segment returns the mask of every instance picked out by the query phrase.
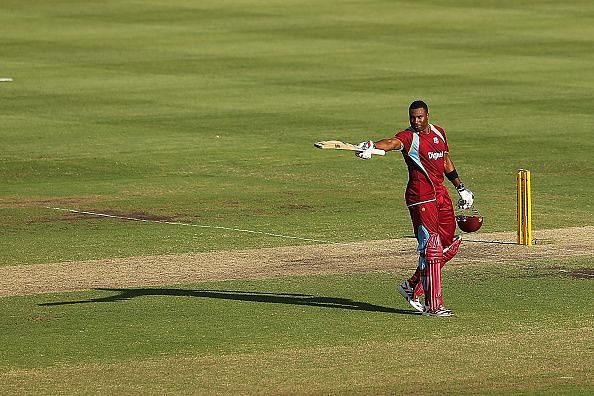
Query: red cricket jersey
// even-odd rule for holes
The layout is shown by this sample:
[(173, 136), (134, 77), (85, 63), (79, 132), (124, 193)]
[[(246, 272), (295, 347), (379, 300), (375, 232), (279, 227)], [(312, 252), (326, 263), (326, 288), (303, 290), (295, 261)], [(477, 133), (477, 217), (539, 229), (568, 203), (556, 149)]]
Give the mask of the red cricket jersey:
[(436, 125), (429, 124), (430, 128), (430, 132), (426, 134), (422, 133), (418, 133), (411, 127), (396, 134), (395, 137), (401, 141), (404, 146), (401, 151), (408, 168), (409, 175), (409, 179), (406, 190), (405, 197), (407, 206), (411, 206), (430, 201), (435, 200), (437, 192), (443, 192), (444, 168), (445, 165), (444, 156), (449, 150), (445, 132), (442, 128)]

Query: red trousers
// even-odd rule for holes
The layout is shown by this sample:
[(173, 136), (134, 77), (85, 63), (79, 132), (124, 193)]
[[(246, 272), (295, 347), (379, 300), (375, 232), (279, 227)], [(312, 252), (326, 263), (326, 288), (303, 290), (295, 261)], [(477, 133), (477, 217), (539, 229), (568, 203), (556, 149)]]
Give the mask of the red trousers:
[(456, 227), (455, 217), (452, 203), (446, 188), (442, 187), (437, 190), (437, 195), (435, 200), (408, 207), (413, 225), (415, 235), (419, 243), (419, 265), (415, 273), (408, 281), (415, 287), (414, 298), (420, 297), (424, 292), (425, 296), (425, 304), (429, 310), (439, 309), (443, 304), (441, 289), (441, 268), (445, 264), (443, 256), (443, 248), (452, 244)]
[(437, 195), (436, 200), (409, 207), (409, 210), (416, 238), (419, 239), (419, 228), (421, 225), (431, 234), (435, 234), (439, 235), (443, 247), (449, 246), (452, 242), (454, 237), (456, 226), (455, 216), (451, 199), (447, 191), (444, 186), (443, 189), (439, 189)]

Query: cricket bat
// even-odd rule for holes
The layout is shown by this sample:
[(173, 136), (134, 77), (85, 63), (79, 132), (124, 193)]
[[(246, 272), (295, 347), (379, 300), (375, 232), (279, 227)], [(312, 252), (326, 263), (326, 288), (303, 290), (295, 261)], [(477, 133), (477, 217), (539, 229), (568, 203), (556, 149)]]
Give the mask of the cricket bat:
[[(328, 140), (326, 141), (321, 141), (314, 143), (314, 147), (321, 149), (326, 149), (345, 150), (361, 152), (365, 150), (353, 144), (341, 141), (335, 140)], [(386, 151), (378, 149), (372, 149), (371, 152), (373, 155), (377, 155), (384, 156)]]

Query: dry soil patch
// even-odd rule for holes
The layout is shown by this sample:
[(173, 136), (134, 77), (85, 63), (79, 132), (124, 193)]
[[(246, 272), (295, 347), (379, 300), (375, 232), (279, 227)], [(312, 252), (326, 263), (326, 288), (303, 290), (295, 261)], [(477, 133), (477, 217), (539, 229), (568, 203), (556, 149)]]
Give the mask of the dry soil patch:
[[(387, 272), (404, 269), (414, 269), (416, 260), (416, 241), (412, 238), (342, 244), (327, 244), (246, 250), (136, 257), (4, 267), (0, 268), (0, 296), (8, 296), (105, 288), (118, 288), (167, 285), (219, 280), (244, 279), (254, 279), (296, 275), (361, 273), (378, 271)], [(527, 247), (514, 244), (515, 233), (466, 234), (460, 253), (448, 266), (468, 265), (474, 263), (515, 263), (522, 265), (548, 258), (563, 258), (571, 256), (594, 256), (594, 226), (535, 231), (536, 245)], [(585, 269), (582, 275), (588, 279), (591, 269)]]

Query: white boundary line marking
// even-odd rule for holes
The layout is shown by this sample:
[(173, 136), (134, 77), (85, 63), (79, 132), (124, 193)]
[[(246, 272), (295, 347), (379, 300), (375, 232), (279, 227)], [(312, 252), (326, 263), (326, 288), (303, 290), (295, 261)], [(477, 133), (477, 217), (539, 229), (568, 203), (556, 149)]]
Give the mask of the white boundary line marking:
[(238, 232), (257, 234), (281, 238), (299, 240), (313, 242), (332, 244), (351, 245), (348, 243), (343, 243), (317, 239), (291, 236), (268, 232), (251, 230), (229, 227), (185, 223), (160, 220), (153, 220), (145, 219), (101, 213), (71, 209), (60, 208), (56, 207), (45, 207), (48, 209), (68, 212), (86, 215), (93, 216), (141, 222), (163, 224), (184, 226), (209, 229), (215, 229)]
[[(264, 235), (274, 237), (320, 243), (339, 245), (356, 246), (357, 242), (339, 242), (286, 235), (262, 231), (258, 231), (229, 227), (194, 224), (168, 221), (164, 220), (153, 220), (130, 217), (87, 211), (54, 207), (46, 207), (46, 209), (76, 213), (85, 215), (132, 221), (151, 223), (175, 225), (208, 229), (214, 229), (230, 231)], [(516, 245), (516, 242), (492, 241), (477, 240), (467, 239), (463, 239), (464, 242), (501, 244), (510, 245)], [(413, 235), (412, 239), (416, 239)]]
[[(44, 207), (47, 209), (81, 214), (85, 215), (141, 222), (184, 226), (209, 229), (214, 229), (263, 235), (274, 237), (321, 243), (338, 245), (357, 246), (357, 243), (342, 242), (338, 242), (293, 236), (284, 235), (275, 233), (220, 226), (204, 225), (176, 222), (161, 220), (156, 220), (142, 219), (138, 218), (86, 211), (53, 207)], [(483, 243), (507, 244), (516, 245), (518, 244), (512, 242), (492, 241), (470, 240), (465, 240), (466, 242)], [(526, 266), (513, 263), (508, 263), (514, 266), (525, 269), (532, 269), (535, 267)], [(590, 277), (594, 277), (594, 275), (581, 273), (579, 275)], [(571, 272), (560, 268), (559, 272), (564, 273)]]

